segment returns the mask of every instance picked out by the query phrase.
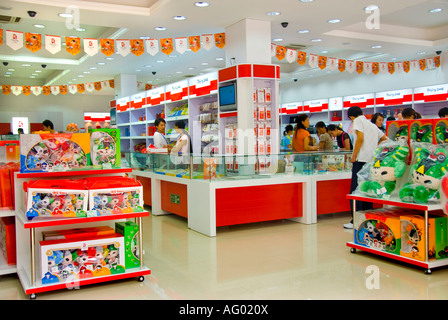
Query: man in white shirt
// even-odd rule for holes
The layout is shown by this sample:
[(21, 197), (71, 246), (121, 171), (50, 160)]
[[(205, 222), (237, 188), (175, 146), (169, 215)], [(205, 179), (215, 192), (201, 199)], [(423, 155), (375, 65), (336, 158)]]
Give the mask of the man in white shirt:
[[(351, 161), (353, 163), (350, 193), (353, 193), (356, 189), (358, 185), (358, 173), (362, 168), (364, 164), (373, 161), (374, 153), (379, 143), (386, 140), (387, 136), (373, 123), (364, 116), (360, 107), (355, 106), (348, 109), (348, 116), (353, 122), (353, 128), (354, 146)], [(357, 201), (356, 210), (367, 210), (373, 208), (373, 203), (368, 202)], [(344, 228), (349, 229), (353, 229), (353, 218), (350, 223), (344, 224)], [(352, 214), (353, 212), (353, 202), (351, 199), (350, 203)]]
[(157, 148), (167, 148), (169, 144), (167, 140), (164, 135), (165, 133), (166, 121), (162, 118), (157, 118), (155, 121), (156, 132), (154, 133), (153, 140), (153, 145)]

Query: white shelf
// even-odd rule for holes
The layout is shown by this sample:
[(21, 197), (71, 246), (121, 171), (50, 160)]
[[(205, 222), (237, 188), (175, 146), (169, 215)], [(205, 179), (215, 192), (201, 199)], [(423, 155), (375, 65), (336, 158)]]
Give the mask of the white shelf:
[(189, 119), (189, 115), (184, 115), (180, 116), (175, 116), (169, 117), (168, 115), (165, 119), (165, 121), (173, 121), (182, 120)]

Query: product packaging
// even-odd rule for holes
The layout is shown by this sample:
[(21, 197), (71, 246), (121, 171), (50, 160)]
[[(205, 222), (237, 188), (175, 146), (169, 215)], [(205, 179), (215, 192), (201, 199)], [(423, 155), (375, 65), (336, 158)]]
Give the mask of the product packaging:
[(115, 129), (102, 128), (100, 129), (94, 129), (90, 130), (91, 135), (90, 137), (91, 157), (92, 165), (95, 166), (118, 168), (120, 167), (121, 154), (120, 145), (120, 129)]
[(43, 231), (42, 236), (43, 240), (60, 240), (64, 239), (69, 240), (79, 240), (84, 239), (88, 237), (110, 235), (115, 233), (114, 229), (108, 226), (99, 226), (97, 227), (77, 228), (73, 229), (61, 230)]
[(139, 267), (140, 265), (139, 239), (139, 227), (137, 223), (130, 221), (124, 222), (117, 222), (115, 225), (115, 229), (116, 233), (123, 235), (124, 239), (124, 247), (125, 267), (126, 269), (130, 268)]
[(440, 119), (433, 119), (433, 128), (434, 132), (433, 133), (434, 139), (434, 143), (437, 144), (443, 144), (448, 143), (448, 120), (447, 118), (444, 118)]
[(10, 265), (16, 265), (16, 244), (15, 221), (15, 217), (2, 217), (0, 220), (0, 252), (2, 252), (7, 264)]
[(419, 119), (415, 120), (411, 120), (409, 127), (410, 137), (410, 143), (415, 142), (432, 143), (434, 142), (433, 131), (433, 119)]

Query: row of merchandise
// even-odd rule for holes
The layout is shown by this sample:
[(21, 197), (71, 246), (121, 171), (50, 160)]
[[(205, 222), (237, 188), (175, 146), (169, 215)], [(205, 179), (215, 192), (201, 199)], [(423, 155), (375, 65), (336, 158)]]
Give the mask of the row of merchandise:
[(120, 131), (117, 129), (93, 129), (88, 133), (58, 133), (52, 134), (45, 132), (30, 134), (20, 135), (20, 161), (21, 165), (20, 169), (21, 173), (32, 172), (62, 171), (76, 169), (82, 169), (91, 165), (103, 167), (120, 167), (121, 154), (120, 153)]
[(139, 230), (138, 224), (131, 221), (115, 223), (115, 229), (108, 226), (94, 227), (78, 229), (50, 231), (44, 231), (42, 235), (43, 239), (40, 243), (41, 276), (42, 284), (50, 284), (64, 282), (73, 282), (79, 279), (112, 275), (124, 273), (128, 269), (140, 266), (140, 253), (138, 252)]
[(386, 133), (389, 138), (393, 140), (402, 140), (414, 142), (423, 142), (439, 144), (448, 143), (448, 119), (443, 118), (441, 119), (429, 119), (407, 120), (388, 121), (387, 124)]
[(24, 184), (24, 189), (26, 192), (26, 218), (30, 220), (40, 217), (62, 218), (85, 217), (100, 216), (116, 214), (139, 212), (143, 212), (143, 191), (141, 183), (137, 180), (126, 177), (108, 176), (99, 178), (93, 177), (88, 177), (76, 180), (67, 179), (53, 180), (44, 180), (30, 181)]
[[(426, 253), (429, 260), (434, 260), (448, 258), (447, 217), (443, 215), (443, 212), (434, 212), (440, 215), (435, 214), (428, 216), (428, 225), (426, 229), (425, 224), (425, 217), (421, 215), (419, 211), (415, 210), (400, 208), (383, 208), (356, 212), (354, 218), (354, 243), (381, 251), (421, 261), (426, 261)], [(428, 232), (428, 253), (425, 252), (426, 244), (426, 232)]]

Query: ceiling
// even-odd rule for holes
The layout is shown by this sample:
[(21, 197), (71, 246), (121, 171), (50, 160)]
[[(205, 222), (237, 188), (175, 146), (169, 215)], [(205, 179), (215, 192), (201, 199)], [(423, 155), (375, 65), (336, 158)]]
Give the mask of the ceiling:
[[(77, 36), (81, 38), (95, 38), (136, 39), (141, 37), (160, 38), (172, 38), (224, 32), (227, 27), (243, 19), (271, 21), (271, 39), (284, 39), (272, 43), (328, 57), (378, 62), (383, 61), (415, 59), (436, 55), (436, 51), (448, 50), (448, 0), (316, 0), (312, 1), (290, 0), (208, 0), (209, 7), (197, 7), (194, 0), (100, 0), (94, 1), (2, 0), (0, 4), (0, 15), (21, 18), (19, 23), (2, 23), (0, 27), (4, 30), (3, 43), (0, 48), (0, 84), (23, 85), (51, 85), (84, 83), (112, 79), (118, 74), (136, 74), (139, 82), (161, 85), (226, 67), (225, 51), (214, 46), (210, 51), (202, 49), (195, 53), (190, 51), (180, 54), (174, 51), (169, 57), (161, 52), (153, 56), (145, 52), (142, 56), (113, 54), (114, 60), (106, 60), (105, 54), (99, 53), (92, 57), (82, 52), (74, 56), (62, 49), (59, 53), (53, 55), (44, 49), (44, 35)], [(42, 33), (43, 49), (33, 53), (24, 47), (15, 51), (6, 45), (5, 30)], [(331, 72), (299, 65), (295, 62), (291, 63), (272, 57), (272, 63), (281, 65), (281, 81), (305, 78), (312, 74), (323, 76)], [(60, 18), (58, 13), (79, 11), (79, 26), (86, 31), (73, 30), (74, 20), (70, 18)], [(364, 11), (368, 5), (378, 5), (379, 11)], [(173, 20), (173, 16), (186, 16), (185, 20)], [(340, 23), (328, 23), (332, 19), (340, 19)], [(36, 12), (35, 17), (29, 17), (28, 11)], [(154, 29), (161, 26), (166, 27), (163, 32)], [(266, 15), (276, 10), (280, 15)], [(36, 28), (35, 24), (42, 24), (45, 28)], [(309, 30), (309, 33), (298, 33), (299, 30)], [(443, 9), (432, 14), (431, 9)], [(282, 22), (288, 22), (287, 28), (282, 26)], [(321, 38), (320, 42), (312, 41)]]

